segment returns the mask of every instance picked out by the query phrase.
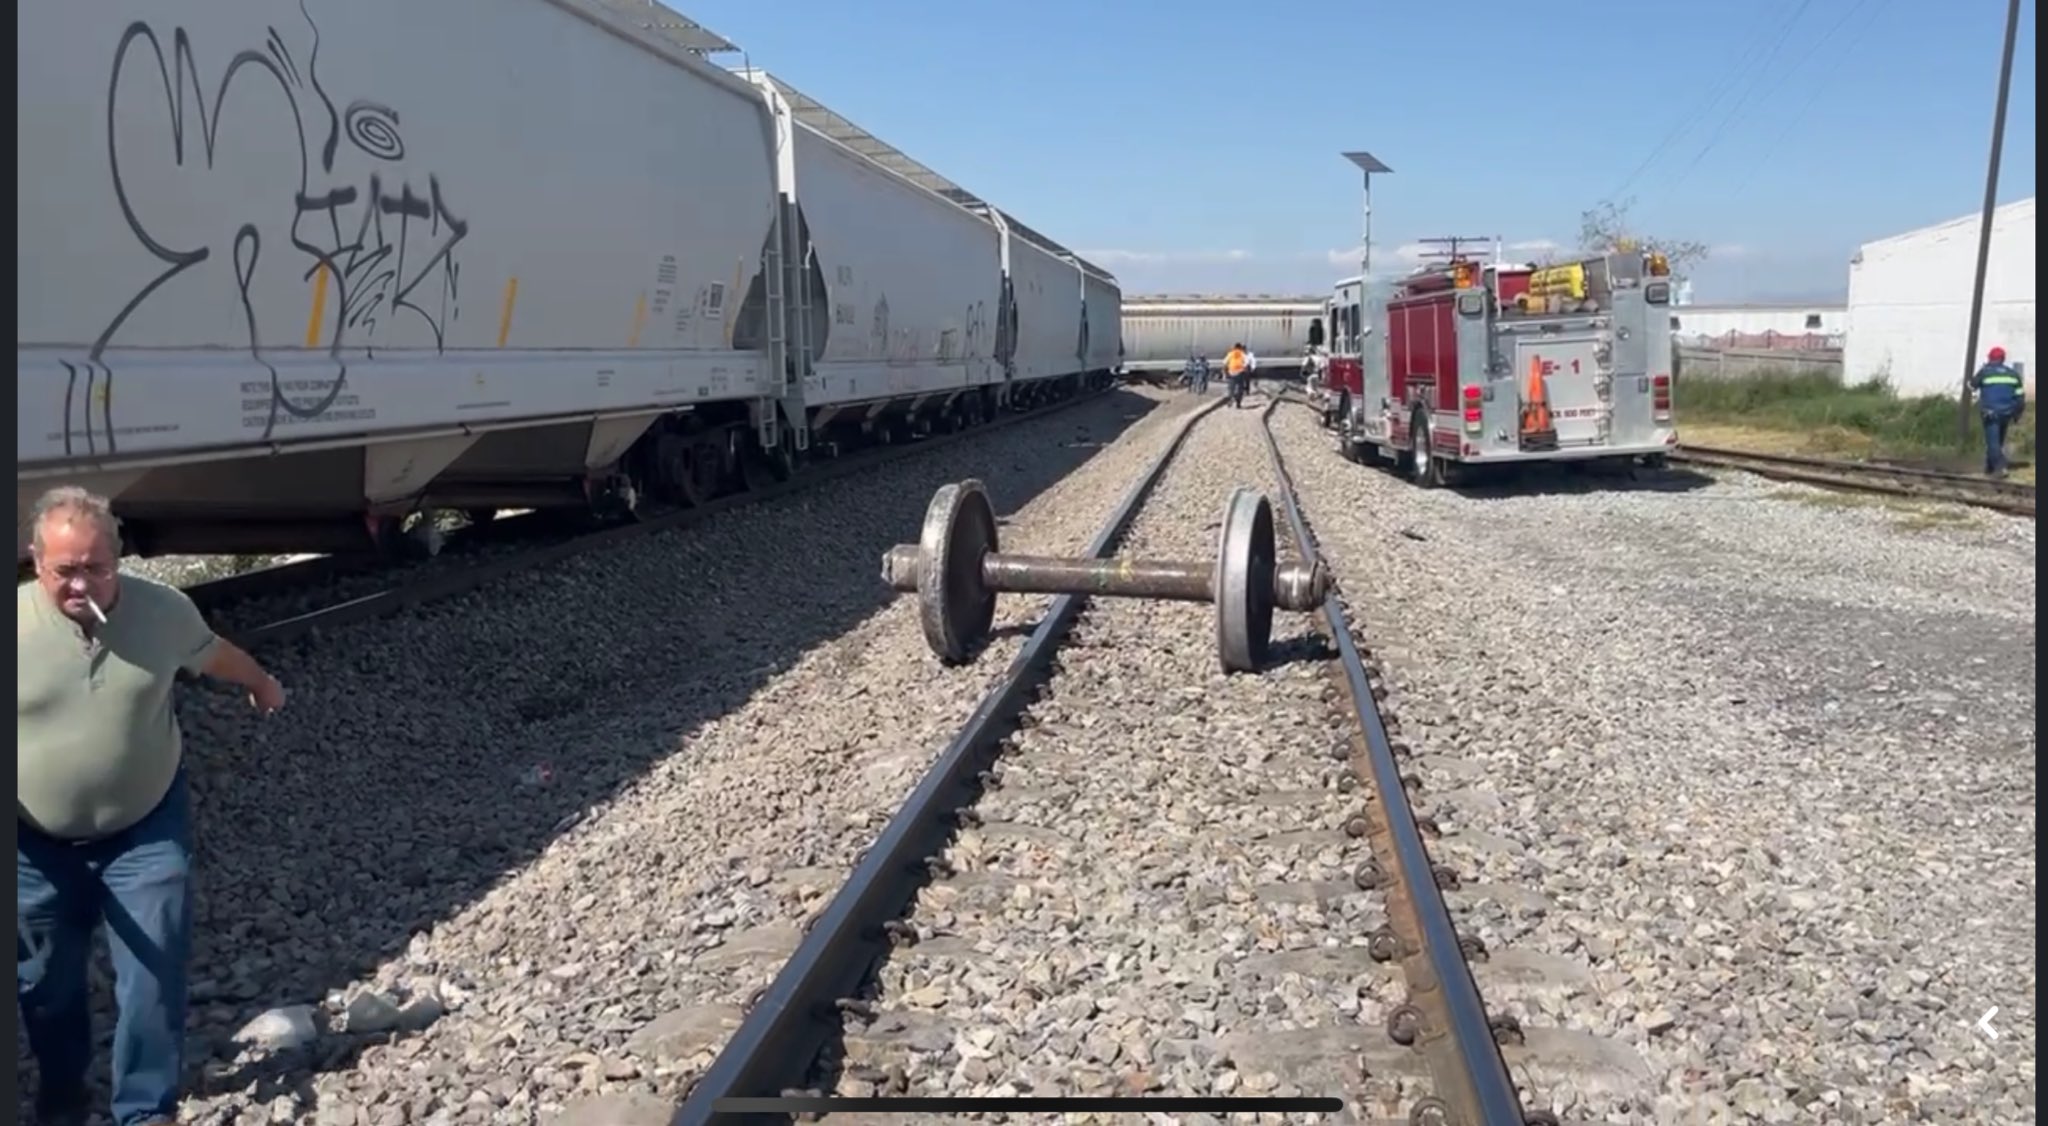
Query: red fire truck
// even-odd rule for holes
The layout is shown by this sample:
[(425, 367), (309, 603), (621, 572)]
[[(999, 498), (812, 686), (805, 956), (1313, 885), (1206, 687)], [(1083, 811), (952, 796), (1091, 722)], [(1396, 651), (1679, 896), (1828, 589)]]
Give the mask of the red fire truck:
[(1669, 266), (1660, 254), (1618, 252), (1550, 266), (1486, 264), (1461, 256), (1426, 265), (1389, 287), (1368, 287), (1357, 277), (1339, 282), (1325, 308), (1324, 353), (1311, 366), (1313, 395), (1347, 455), (1387, 457), (1424, 487), (1447, 484), (1468, 465), (1606, 459), (1661, 465), (1677, 441), (1673, 413)]

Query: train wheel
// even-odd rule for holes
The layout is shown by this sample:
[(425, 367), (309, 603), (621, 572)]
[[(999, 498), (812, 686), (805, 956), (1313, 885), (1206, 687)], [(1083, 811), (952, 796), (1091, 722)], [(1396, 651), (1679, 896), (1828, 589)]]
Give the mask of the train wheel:
[(794, 478), (800, 470), (802, 458), (795, 448), (794, 434), (785, 428), (776, 447), (762, 455), (771, 476), (778, 482), (786, 482)]
[(683, 505), (693, 505), (698, 502), (691, 497), (692, 478), (690, 462), (690, 440), (683, 435), (663, 432), (657, 439), (652, 452), (654, 465), (653, 480), (664, 499)]
[(704, 504), (717, 496), (726, 480), (726, 451), (723, 444), (715, 434), (697, 435), (691, 443), (689, 463), (693, 485), (693, 504)]
[(721, 473), (722, 450), (703, 436), (668, 433), (661, 436), (655, 448), (658, 483), (666, 497), (679, 504), (694, 507), (708, 502), (715, 494)]
[(748, 448), (739, 457), (739, 470), (744, 490), (751, 492), (757, 492), (767, 489), (777, 483), (768, 455), (762, 453), (750, 442)]

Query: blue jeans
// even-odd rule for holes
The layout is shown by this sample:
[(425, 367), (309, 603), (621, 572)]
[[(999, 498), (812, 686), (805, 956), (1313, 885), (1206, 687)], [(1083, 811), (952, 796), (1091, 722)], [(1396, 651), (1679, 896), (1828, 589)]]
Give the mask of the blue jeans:
[(190, 816), (186, 776), (181, 769), (160, 804), (138, 824), (104, 839), (76, 843), (55, 839), (17, 821), (18, 995), (21, 1015), (40, 1069), (43, 1099), (84, 1093), (92, 1045), (87, 971), (93, 931), (103, 920), (108, 929), (118, 1015), (113, 1043), (113, 1117), (120, 1126), (176, 1115), (182, 1064), (191, 935)]
[(1994, 474), (2004, 470), (2006, 463), (2004, 446), (2008, 429), (2016, 413), (2008, 409), (2002, 409), (1995, 411), (1987, 410), (1982, 413), (1986, 451), (1985, 473)]

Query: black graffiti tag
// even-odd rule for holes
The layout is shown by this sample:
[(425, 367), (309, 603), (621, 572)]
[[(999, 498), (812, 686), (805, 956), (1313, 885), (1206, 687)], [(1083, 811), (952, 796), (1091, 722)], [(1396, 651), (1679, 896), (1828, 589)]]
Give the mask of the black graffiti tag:
[[(444, 322), (459, 295), (459, 265), (451, 253), (468, 232), (467, 224), (448, 210), (438, 177), (429, 175), (428, 196), (422, 199), (406, 184), (395, 195), (385, 190), (379, 177), (372, 174), (365, 194), (348, 185), (333, 189), (317, 197), (301, 195), (295, 202), (299, 218), (325, 216), (330, 236), (325, 245), (310, 250), (318, 262), (306, 273), (309, 280), (322, 265), (331, 270), (341, 293), (340, 312), (331, 348), (339, 349), (346, 329), (359, 327), (372, 340), (382, 311), (407, 311), (417, 316), (434, 336), (437, 351), (445, 345)], [(413, 300), (429, 280), (440, 282), (442, 307), (432, 312)], [(424, 262), (416, 251), (409, 266), (406, 253), (416, 231), (427, 241)], [(349, 215), (359, 202), (353, 230), (349, 231)]]
[(977, 301), (966, 306), (965, 321), (965, 359), (982, 359), (985, 354), (983, 350), (987, 345), (987, 314), (986, 301)]
[[(90, 405), (98, 402), (109, 453), (114, 452), (111, 378), (102, 356), (131, 316), (172, 280), (224, 256), (229, 262), (250, 353), (270, 374), (269, 406), (263, 436), (270, 437), (281, 417), (319, 418), (342, 396), (346, 383), (345, 345), (374, 343), (379, 311), (406, 311), (424, 321), (438, 350), (444, 346), (446, 321), (456, 315), (460, 270), (452, 254), (470, 228), (448, 208), (439, 178), (430, 175), (424, 196), (407, 182), (388, 190), (377, 173), (369, 173), (367, 191), (360, 191), (335, 170), (345, 138), (351, 151), (382, 165), (407, 156), (397, 112), (377, 102), (358, 100), (339, 111), (319, 76), (320, 30), (302, 0), (298, 8), (311, 36), (302, 64), (275, 26), (266, 28), (262, 46), (234, 52), (210, 92), (202, 83), (191, 36), (183, 26), (172, 28), (169, 46), (147, 20), (128, 24), (114, 51), (105, 106), (109, 173), (123, 219), (135, 240), (164, 268), (141, 281), (96, 337), (83, 364), (68, 364), (63, 446), (72, 453), (71, 411), (81, 373), (86, 381), (85, 439), (90, 452), (95, 445)], [(295, 161), (296, 184), (288, 207), (256, 208), (226, 235), (188, 236), (179, 246), (141, 213), (153, 202), (151, 176), (123, 154), (118, 124), (148, 120), (150, 96), (161, 96), (170, 145), (170, 168), (215, 170), (221, 147), (224, 108), (232, 91), (238, 113), (272, 96), (288, 114), (293, 145), (260, 147)], [(305, 281), (326, 270), (340, 310), (325, 333), (325, 349), (334, 366), (330, 379), (314, 380), (318, 399), (304, 404), (290, 400), (276, 367), (268, 362), (252, 295), (266, 251), (282, 242), (300, 255)], [(438, 282), (438, 303), (425, 301), (428, 282)], [(284, 230), (270, 215), (291, 216)]]

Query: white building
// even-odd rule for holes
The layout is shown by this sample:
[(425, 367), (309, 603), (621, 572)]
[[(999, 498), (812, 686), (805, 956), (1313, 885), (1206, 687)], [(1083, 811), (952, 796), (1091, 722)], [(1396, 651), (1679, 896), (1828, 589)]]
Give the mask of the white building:
[(1844, 351), (1844, 376), (1851, 382), (1882, 374), (1902, 393), (1954, 393), (1992, 345), (2004, 347), (2011, 362), (2024, 364), (2031, 383), (2035, 346), (2035, 198), (2027, 198), (1995, 209), (1978, 356), (1965, 360), (1968, 320), (1980, 226), (1978, 214), (1865, 244), (1849, 265), (1848, 336)]
[(1846, 324), (1846, 308), (1838, 305), (1724, 304), (1687, 304), (1673, 305), (1673, 334), (1684, 347), (1753, 349), (1788, 348), (1808, 350), (1840, 348)]

